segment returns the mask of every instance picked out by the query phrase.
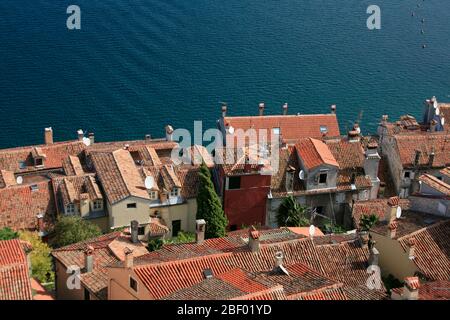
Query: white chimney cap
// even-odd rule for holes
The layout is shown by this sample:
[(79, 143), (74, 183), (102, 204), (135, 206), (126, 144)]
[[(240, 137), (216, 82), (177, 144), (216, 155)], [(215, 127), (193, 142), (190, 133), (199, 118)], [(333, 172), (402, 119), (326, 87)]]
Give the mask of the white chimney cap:
[(52, 131), (52, 127), (48, 127), (44, 129), (46, 130), (44, 131)]

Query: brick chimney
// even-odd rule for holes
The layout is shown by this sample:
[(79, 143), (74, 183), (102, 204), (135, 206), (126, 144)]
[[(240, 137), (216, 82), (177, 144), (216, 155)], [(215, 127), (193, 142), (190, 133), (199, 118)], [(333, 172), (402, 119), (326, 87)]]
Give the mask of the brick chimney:
[(169, 141), (173, 141), (173, 134), (174, 130), (172, 126), (171, 125), (167, 125), (165, 128), (166, 134), (166, 140)]
[(416, 243), (415, 238), (411, 237), (408, 242), (408, 246), (407, 250), (408, 258), (410, 259), (414, 259), (415, 257), (415, 245)]
[(391, 222), (388, 227), (387, 236), (388, 238), (393, 239), (396, 237), (396, 234), (398, 226), (397, 220), (396, 222), (395, 220)]
[(397, 196), (389, 198), (387, 203), (388, 205), (385, 214), (384, 221), (385, 221), (389, 224), (396, 219), (397, 211), (397, 209), (399, 205), (399, 198), (400, 197)]
[(206, 225), (206, 221), (203, 219), (198, 219), (200, 220), (196, 220), (196, 242), (197, 244), (201, 244), (204, 242), (205, 238)]
[(46, 145), (53, 144), (53, 131), (51, 127), (47, 127), (49, 128), (45, 128), (44, 140)]
[(259, 106), (259, 116), (263, 116), (264, 114), (265, 105), (264, 103), (260, 103)]
[(88, 137), (90, 141), (90, 145), (93, 145), (95, 143), (95, 139), (94, 132), (93, 134), (92, 132), (88, 134)]
[(227, 107), (226, 105), (222, 105), (221, 109), (222, 115), (222, 117), (226, 117), (227, 113)]
[(331, 113), (334, 114), (336, 114), (336, 109), (337, 107), (334, 103), (332, 106), (331, 104), (330, 110), (331, 108)]
[(127, 247), (124, 248), (125, 259), (124, 264), (125, 268), (132, 268), (134, 264), (134, 261), (133, 250), (132, 250)]
[(258, 230), (253, 226), (252, 225), (249, 229), (249, 239), (248, 244), (251, 251), (252, 252), (259, 252), (260, 248), (260, 234)]
[(285, 103), (282, 108), (283, 112), (283, 115), (287, 115), (288, 113), (288, 103)]
[(93, 271), (94, 263), (94, 256), (93, 258), (94, 248), (91, 246), (87, 246), (84, 251), (85, 259), (85, 272), (91, 272)]
[(404, 299), (409, 300), (418, 300), (419, 296), (419, 291), (420, 283), (418, 277), (407, 277), (406, 279), (405, 277), (405, 282), (403, 290), (403, 293)]
[(84, 135), (84, 133), (82, 129), (80, 129), (77, 131), (77, 135), (78, 141), (83, 141)]
[(134, 220), (130, 222), (131, 243), (137, 243), (139, 242), (138, 235), (138, 231), (139, 225), (138, 221)]

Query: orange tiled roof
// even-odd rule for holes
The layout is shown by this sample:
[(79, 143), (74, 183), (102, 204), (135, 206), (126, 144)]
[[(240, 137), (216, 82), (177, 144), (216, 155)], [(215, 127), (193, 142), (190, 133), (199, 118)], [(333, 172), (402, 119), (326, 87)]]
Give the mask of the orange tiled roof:
[(15, 239), (13, 240), (0, 241), (0, 300), (32, 300), (32, 294), (28, 263), (24, 248), (20, 240)]
[[(362, 215), (369, 215), (373, 214), (378, 217), (379, 221), (383, 220), (388, 209), (388, 199), (372, 199), (374, 200), (360, 201), (356, 201), (353, 206), (352, 215), (355, 227), (359, 228), (359, 223)], [(408, 199), (400, 199), (399, 204), (403, 211), (409, 209), (410, 203)]]
[(425, 174), (419, 177), (419, 181), (442, 193), (442, 194), (446, 196), (450, 196), (450, 185), (444, 182), (429, 174)]
[(298, 155), (306, 169), (310, 170), (311, 169), (321, 165), (329, 165), (339, 167), (339, 165), (327, 145), (323, 142), (319, 140), (311, 138), (307, 138), (305, 139), (301, 139), (295, 146)]
[(295, 141), (302, 138), (320, 138), (324, 135), (321, 130), (321, 126), (326, 127), (327, 132), (327, 136), (340, 136), (339, 128), (336, 115), (334, 114), (313, 114), (309, 115), (278, 115), (256, 116), (228, 117), (224, 117), (224, 123), (229, 125), (236, 129), (247, 130), (251, 128), (257, 130), (264, 129), (268, 130), (267, 138), (269, 142), (273, 128), (280, 128), (280, 135), (284, 141)]
[(64, 171), (66, 175), (83, 175), (84, 173), (80, 160), (77, 156), (70, 156), (65, 159), (64, 159), (62, 164), (63, 166)]

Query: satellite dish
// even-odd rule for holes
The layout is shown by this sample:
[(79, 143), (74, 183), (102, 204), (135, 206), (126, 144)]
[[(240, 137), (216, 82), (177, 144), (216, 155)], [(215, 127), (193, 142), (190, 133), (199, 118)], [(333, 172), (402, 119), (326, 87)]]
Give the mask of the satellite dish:
[(445, 118), (441, 118), (441, 125), (444, 126), (445, 122)]
[(22, 176), (18, 176), (16, 179), (16, 183), (20, 185), (21, 184), (23, 183), (23, 177)]
[(310, 225), (309, 229), (309, 233), (310, 237), (313, 237), (315, 233), (316, 230), (314, 225)]
[(85, 137), (83, 137), (82, 142), (85, 144), (83, 145), (90, 146), (91, 142), (91, 140), (89, 138)]
[(145, 182), (145, 186), (147, 190), (148, 188), (148, 190), (153, 188), (155, 184), (154, 178), (151, 176), (147, 176), (149, 177), (146, 177)]
[(435, 114), (438, 115), (440, 114), (440, 109), (438, 108), (435, 109)]
[(396, 218), (399, 219), (401, 217), (402, 211), (401, 207), (399, 206), (396, 211)]
[(280, 265), (279, 268), (282, 272), (283, 273), (287, 276), (289, 276), (289, 273), (287, 269), (282, 265)]
[(229, 131), (230, 134), (233, 134), (235, 130), (234, 127), (230, 126), (228, 131)]
[(356, 131), (359, 135), (361, 132), (361, 131), (360, 127), (358, 127), (357, 126)]
[(305, 176), (305, 174), (303, 170), (300, 170), (299, 175), (299, 179), (304, 180)]

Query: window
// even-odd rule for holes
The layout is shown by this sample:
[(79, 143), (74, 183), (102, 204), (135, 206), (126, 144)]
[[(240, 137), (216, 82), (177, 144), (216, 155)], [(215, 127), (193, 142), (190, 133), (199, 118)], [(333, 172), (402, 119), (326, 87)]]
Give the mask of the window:
[(232, 225), (229, 227), (230, 231), (234, 231), (238, 230), (237, 225)]
[(322, 184), (326, 184), (327, 180), (327, 174), (325, 173), (320, 173), (319, 178), (319, 183)]
[(240, 189), (241, 185), (241, 177), (237, 176), (238, 177), (229, 177), (229, 183), (228, 188), (229, 190)]
[(38, 191), (39, 189), (37, 184), (34, 184), (30, 186), (31, 191), (34, 192)]
[(66, 214), (75, 214), (75, 205), (73, 203), (69, 203), (66, 207)]
[(145, 226), (139, 226), (138, 229), (138, 235), (145, 235)]
[(323, 134), (325, 134), (329, 131), (328, 130), (326, 125), (321, 125), (320, 128), (320, 132)]
[(410, 172), (409, 171), (405, 171), (404, 173), (404, 177), (405, 179), (409, 179), (410, 177)]
[(25, 161), (19, 161), (19, 168), (22, 169), (26, 169), (26, 165)]
[(98, 211), (102, 209), (103, 205), (102, 200), (95, 200), (93, 204), (93, 207), (94, 211)]
[(157, 195), (158, 197), (157, 191), (150, 191), (150, 199), (153, 200), (157, 200)]
[(130, 288), (131, 288), (135, 291), (137, 292), (137, 288), (138, 290), (137, 286), (138, 286), (137, 282), (134, 278), (130, 277), (130, 284), (129, 282)]
[(35, 161), (35, 166), (43, 166), (43, 159), (41, 158), (36, 158)]
[(316, 209), (316, 213), (319, 214), (323, 214), (324, 212), (324, 208), (323, 206), (319, 206), (314, 209)]
[(173, 197), (177, 197), (179, 194), (179, 189), (177, 188), (173, 188), (170, 193), (170, 196)]
[(276, 135), (280, 135), (280, 129), (278, 126), (277, 128), (273, 128), (273, 134)]
[(137, 204), (135, 203), (128, 203), (127, 206), (128, 209), (135, 208), (137, 208)]
[(181, 220), (176, 220), (172, 221), (172, 236), (174, 237), (178, 236), (178, 234), (181, 230)]

